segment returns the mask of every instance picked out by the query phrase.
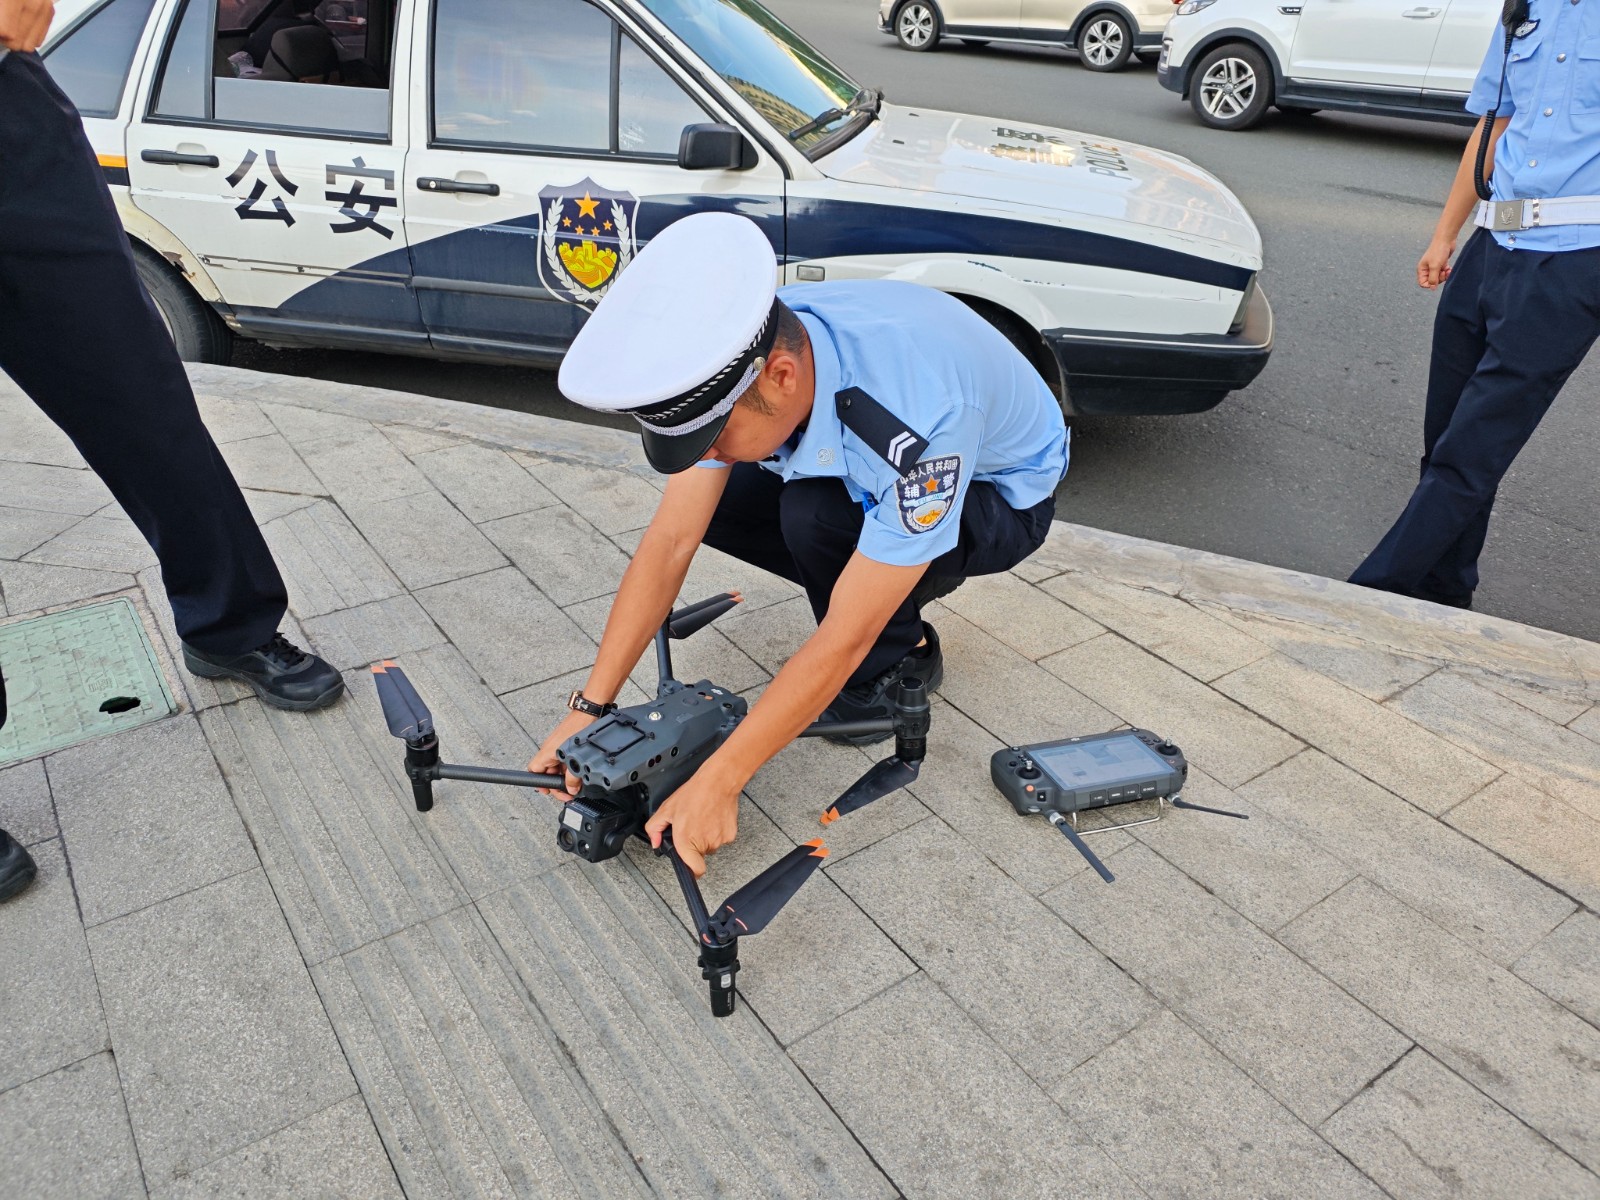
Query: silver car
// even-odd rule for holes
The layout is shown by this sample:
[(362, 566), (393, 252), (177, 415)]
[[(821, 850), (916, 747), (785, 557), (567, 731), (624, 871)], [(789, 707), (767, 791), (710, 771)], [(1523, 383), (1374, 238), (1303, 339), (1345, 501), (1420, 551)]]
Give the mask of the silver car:
[(933, 50), (945, 37), (964, 44), (981, 46), (993, 42), (1056, 46), (1077, 51), (1084, 66), (1095, 71), (1114, 71), (1123, 67), (1135, 53), (1153, 58), (1161, 49), (1162, 35), (1173, 12), (1175, 0), (880, 0), (879, 31), (895, 37), (903, 48), (919, 52)]

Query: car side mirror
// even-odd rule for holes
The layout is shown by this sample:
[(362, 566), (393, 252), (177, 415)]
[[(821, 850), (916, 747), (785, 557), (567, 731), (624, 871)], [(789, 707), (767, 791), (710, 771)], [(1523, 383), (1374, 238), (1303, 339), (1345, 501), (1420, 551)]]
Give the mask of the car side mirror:
[(687, 170), (744, 170), (755, 166), (757, 161), (755, 149), (740, 131), (731, 125), (723, 123), (707, 123), (686, 126), (682, 132), (678, 154), (678, 167)]

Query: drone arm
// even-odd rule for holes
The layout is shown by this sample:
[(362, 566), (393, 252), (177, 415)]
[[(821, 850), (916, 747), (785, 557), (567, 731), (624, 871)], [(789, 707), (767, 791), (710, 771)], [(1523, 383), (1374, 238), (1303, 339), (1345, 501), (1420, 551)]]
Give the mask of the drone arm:
[(564, 773), (532, 773), (524, 770), (440, 763), (432, 777), (438, 779), (447, 779), (549, 789), (565, 792), (566, 781)]
[(708, 984), (712, 1011), (715, 1017), (726, 1017), (734, 1012), (736, 1000), (734, 980), (739, 968), (737, 938), (721, 939), (712, 933), (710, 919), (703, 896), (693, 872), (677, 852), (672, 842), (670, 832), (664, 832), (658, 854), (669, 856), (695, 927), (700, 953), (698, 963)]

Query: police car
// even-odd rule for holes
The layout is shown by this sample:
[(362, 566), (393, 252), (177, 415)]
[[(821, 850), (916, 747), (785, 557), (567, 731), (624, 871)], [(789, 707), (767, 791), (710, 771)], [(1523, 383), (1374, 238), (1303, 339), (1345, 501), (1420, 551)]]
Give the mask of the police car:
[(1255, 280), (1262, 264), (1259, 232), (1238, 200), (1215, 177), (1177, 156), (1062, 129), (882, 103), (751, 0), (65, 0), (44, 51), (49, 69), (78, 107), (136, 251), (141, 272), (186, 359), (224, 362), (235, 334), (282, 346), (329, 346), (501, 363), (555, 364), (606, 289), (655, 233), (685, 214), (718, 209), (750, 216), (771, 241), (784, 282), (892, 277), (937, 287), (970, 303), (1027, 353), (1073, 413), (1168, 413), (1206, 410), (1257, 375), (1272, 349), (1272, 313)]

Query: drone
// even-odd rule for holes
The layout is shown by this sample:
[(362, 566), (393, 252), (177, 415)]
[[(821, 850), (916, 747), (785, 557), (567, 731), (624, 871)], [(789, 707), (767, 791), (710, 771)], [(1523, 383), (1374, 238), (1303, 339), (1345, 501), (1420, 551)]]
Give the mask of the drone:
[[(563, 773), (444, 763), (432, 714), (400, 666), (386, 660), (371, 667), (388, 731), (405, 743), (405, 769), (419, 813), (433, 809), (435, 781), (454, 780), (565, 791), (566, 772), (580, 779), (580, 791), (564, 804), (557, 821), (556, 840), (559, 849), (596, 864), (619, 855), (631, 837), (649, 842), (644, 827), (651, 815), (722, 745), (748, 712), (745, 699), (704, 679), (690, 685), (674, 678), (670, 641), (685, 639), (734, 608), (741, 598), (726, 592), (671, 612), (654, 637), (658, 682), (655, 700), (616, 709), (566, 740), (556, 751)], [(656, 853), (670, 858), (696, 932), (702, 976), (708, 983), (713, 1015), (726, 1018), (735, 1011), (739, 939), (762, 932), (829, 854), (820, 837), (794, 848), (710, 910), (692, 871), (676, 851), (668, 829)], [(889, 718), (814, 723), (798, 736), (855, 737), (894, 734), (895, 752), (869, 769), (820, 815), (824, 826), (917, 780), (932, 718), (923, 681), (901, 679)]]

